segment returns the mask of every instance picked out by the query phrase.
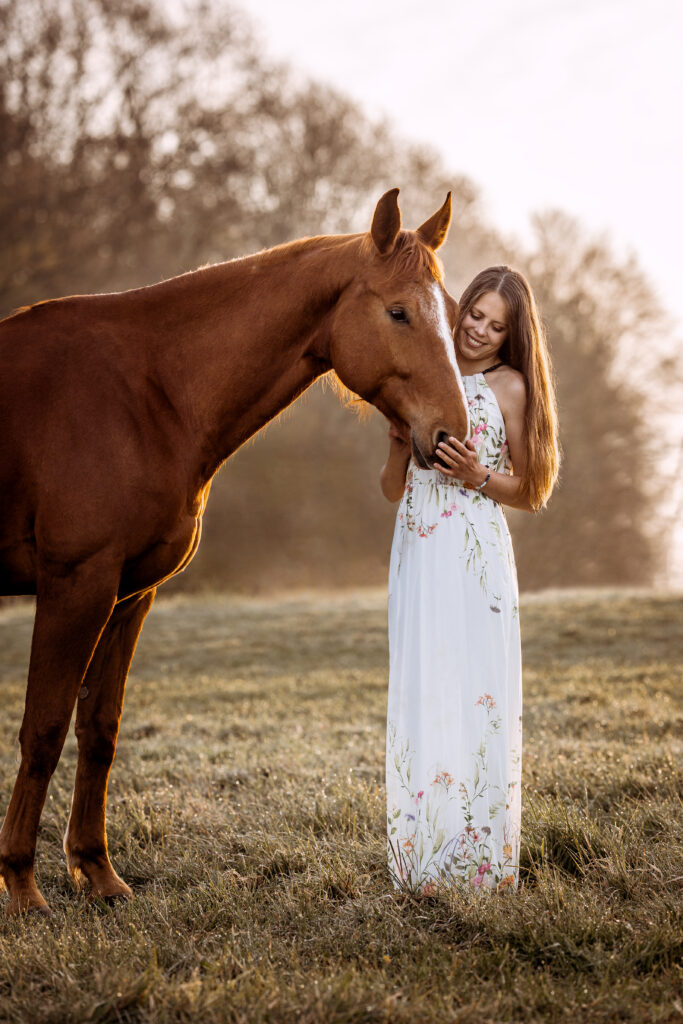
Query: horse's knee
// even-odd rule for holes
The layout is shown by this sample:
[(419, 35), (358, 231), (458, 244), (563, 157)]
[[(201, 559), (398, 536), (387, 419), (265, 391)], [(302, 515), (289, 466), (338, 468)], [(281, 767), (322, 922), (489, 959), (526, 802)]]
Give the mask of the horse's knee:
[(0, 839), (0, 876), (7, 881), (11, 878), (22, 877), (32, 872), (35, 858), (35, 842), (28, 849), (10, 848), (7, 842)]
[(19, 741), (22, 759), (22, 766), (29, 778), (39, 778), (50, 777), (53, 773), (59, 760), (67, 729), (62, 722), (42, 724), (38, 727), (22, 725), (19, 736)]
[(118, 722), (94, 718), (85, 724), (77, 724), (76, 732), (79, 754), (89, 762), (109, 766), (112, 762), (115, 755), (118, 732)]

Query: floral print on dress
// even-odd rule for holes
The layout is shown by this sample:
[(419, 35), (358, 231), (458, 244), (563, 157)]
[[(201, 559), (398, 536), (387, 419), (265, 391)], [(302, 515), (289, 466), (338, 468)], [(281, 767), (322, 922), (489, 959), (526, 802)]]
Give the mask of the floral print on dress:
[[(438, 768), (431, 780), (413, 779), (413, 752), (409, 741), (399, 735), (395, 723), (389, 721), (387, 759), (397, 780), (402, 800), (388, 811), (387, 824), (388, 857), (391, 875), (396, 886), (407, 891), (428, 894), (435, 892), (439, 885), (464, 883), (475, 889), (516, 887), (518, 879), (519, 825), (511, 811), (515, 806), (515, 789), (519, 787), (519, 777), (510, 778), (505, 788), (492, 782), (488, 774), (489, 748), (493, 738), (500, 731), (501, 719), (495, 712), (496, 701), (487, 693), (477, 699), (476, 706), (484, 709), (487, 715), (478, 745), (472, 753), (472, 775), (460, 779), (446, 769)], [(461, 827), (454, 833), (449, 829), (448, 812), (451, 802), (457, 805), (457, 819)], [(519, 766), (519, 757), (516, 751), (511, 756), (511, 764)]]

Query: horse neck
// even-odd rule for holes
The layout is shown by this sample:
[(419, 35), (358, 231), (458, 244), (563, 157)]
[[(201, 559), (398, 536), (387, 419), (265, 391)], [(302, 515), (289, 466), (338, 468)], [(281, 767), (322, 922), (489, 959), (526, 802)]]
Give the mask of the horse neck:
[(159, 285), (165, 326), (161, 358), (166, 371), (164, 385), (177, 409), (183, 407), (200, 463), (199, 475), (207, 481), (230, 454), (303, 392), (318, 377), (330, 369), (326, 344), (330, 315), (339, 296), (358, 270), (361, 236), (325, 236), (292, 243), (259, 254), (210, 267)]

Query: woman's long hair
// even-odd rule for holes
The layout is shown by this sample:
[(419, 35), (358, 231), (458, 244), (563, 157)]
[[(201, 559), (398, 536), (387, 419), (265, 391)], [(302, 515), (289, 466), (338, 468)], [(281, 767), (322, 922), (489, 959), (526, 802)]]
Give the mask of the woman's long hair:
[(527, 452), (527, 490), (530, 503), (534, 510), (544, 507), (549, 498), (558, 475), (560, 459), (555, 391), (546, 338), (532, 290), (522, 274), (505, 265), (488, 268), (479, 273), (465, 290), (460, 300), (460, 309), (454, 334), (457, 338), (464, 318), (480, 297), (487, 292), (497, 292), (505, 300), (509, 314), (508, 334), (500, 350), (499, 359), (523, 374), (526, 383), (527, 397), (525, 420), (525, 432)]

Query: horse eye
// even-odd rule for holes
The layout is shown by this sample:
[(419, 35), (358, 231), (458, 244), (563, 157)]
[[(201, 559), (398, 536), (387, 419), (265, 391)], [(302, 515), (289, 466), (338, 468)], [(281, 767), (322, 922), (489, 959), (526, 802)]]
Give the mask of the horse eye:
[(389, 314), (396, 322), (409, 323), (409, 319), (407, 314), (405, 310), (401, 307), (395, 307), (389, 310)]

